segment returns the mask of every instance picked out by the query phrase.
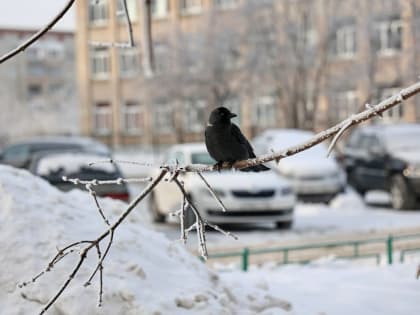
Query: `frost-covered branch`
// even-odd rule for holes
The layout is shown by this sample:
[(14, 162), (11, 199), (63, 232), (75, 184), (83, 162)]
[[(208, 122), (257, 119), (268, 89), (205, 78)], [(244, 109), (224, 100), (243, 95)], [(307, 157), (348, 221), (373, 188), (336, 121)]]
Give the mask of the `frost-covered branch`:
[[(359, 124), (370, 119), (375, 116), (380, 115), (391, 108), (400, 104), (404, 101), (415, 95), (420, 93), (420, 82), (418, 82), (402, 90), (398, 93), (386, 99), (374, 106), (369, 106), (367, 109), (344, 120), (332, 127), (315, 135), (315, 136), (305, 142), (289, 148), (283, 151), (278, 151), (251, 159), (239, 161), (235, 162), (232, 167), (236, 169), (241, 169), (273, 161), (278, 161), (286, 157), (291, 156), (308, 149), (328, 139), (333, 137), (343, 129), (347, 129), (352, 126)], [(217, 169), (213, 166), (193, 164), (195, 165), (187, 165), (181, 168), (181, 172), (203, 172), (214, 171)], [(228, 163), (224, 163), (221, 169), (230, 169), (231, 165)], [(171, 166), (164, 166), (169, 168), (172, 172)]]
[[(46, 271), (50, 271), (61, 259), (77, 250), (79, 253), (79, 260), (63, 284), (55, 295), (51, 299), (41, 311), (40, 314), (44, 314), (56, 301), (66, 289), (71, 282), (78, 273), (85, 260), (87, 255), (90, 250), (95, 249), (97, 250), (98, 260), (96, 267), (88, 280), (85, 284), (85, 286), (90, 284), (90, 282), (99, 271), (100, 292), (99, 301), (99, 306), (102, 302), (102, 278), (103, 262), (111, 248), (115, 231), (133, 210), (155, 187), (164, 177), (167, 173), (167, 169), (162, 169), (160, 173), (149, 184), (127, 207), (114, 223), (107, 228), (103, 233), (93, 240), (86, 240), (73, 243), (60, 250), (49, 263), (46, 269), (35, 277), (33, 277), (31, 281), (25, 282), (20, 286), (24, 286), (34, 282), (42, 276)], [(105, 252), (102, 255), (100, 248), (101, 242), (108, 237), (109, 238)], [(79, 250), (79, 245), (84, 245), (84, 247)]]

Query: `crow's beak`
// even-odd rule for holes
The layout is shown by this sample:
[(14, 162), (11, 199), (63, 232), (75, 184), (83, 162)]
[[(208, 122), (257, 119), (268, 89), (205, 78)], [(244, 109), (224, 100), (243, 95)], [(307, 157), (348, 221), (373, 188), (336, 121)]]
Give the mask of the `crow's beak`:
[(238, 116), (237, 115), (233, 113), (230, 113), (230, 114), (229, 118), (233, 118)]

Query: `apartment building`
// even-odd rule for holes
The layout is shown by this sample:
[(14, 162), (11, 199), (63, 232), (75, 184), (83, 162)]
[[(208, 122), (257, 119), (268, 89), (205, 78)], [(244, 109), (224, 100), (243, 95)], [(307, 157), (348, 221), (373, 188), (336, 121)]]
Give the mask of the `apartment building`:
[[(73, 32), (51, 31), (22, 53), (2, 64), (0, 68), (0, 79), (2, 83), (0, 87), (0, 108), (3, 113), (0, 117), (0, 134), (1, 142), (12, 141), (17, 139), (39, 135), (79, 133), (79, 121), (77, 101), (74, 47), (74, 36)], [(0, 28), (0, 53), (3, 54), (10, 51), (34, 34), (36, 30), (28, 29)]]
[[(266, 128), (296, 127), (312, 129), (323, 128), (363, 109), (366, 103), (375, 103), (417, 80), (420, 42), (420, 0), (328, 0), (284, 0), (152, 0), (152, 25), (154, 73), (150, 74), (143, 63), (145, 52), (145, 14), (142, 1), (127, 0), (136, 47), (130, 48), (110, 47), (106, 44), (127, 42), (128, 34), (120, 0), (100, 0), (96, 1), (77, 2), (77, 27), (76, 36), (78, 79), (82, 130), (84, 134), (96, 137), (113, 146), (152, 145), (203, 140), (203, 132), (208, 114), (215, 106), (226, 105), (239, 115), (236, 121), (250, 138)], [(386, 113), (384, 121), (417, 121), (420, 117), (420, 100), (415, 98)]]

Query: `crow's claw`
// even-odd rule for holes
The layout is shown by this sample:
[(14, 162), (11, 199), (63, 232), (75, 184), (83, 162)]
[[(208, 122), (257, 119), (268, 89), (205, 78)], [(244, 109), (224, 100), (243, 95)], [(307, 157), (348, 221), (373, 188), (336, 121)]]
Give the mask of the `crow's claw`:
[(213, 165), (214, 169), (215, 169), (219, 172), (220, 172), (223, 166), (223, 161), (220, 161)]

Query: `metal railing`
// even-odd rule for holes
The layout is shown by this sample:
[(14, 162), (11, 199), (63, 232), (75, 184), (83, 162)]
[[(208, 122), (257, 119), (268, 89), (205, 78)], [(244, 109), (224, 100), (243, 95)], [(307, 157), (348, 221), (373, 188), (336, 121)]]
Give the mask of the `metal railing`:
[[(350, 255), (335, 256), (338, 258), (349, 259), (375, 258), (377, 264), (380, 264), (382, 255), (386, 255), (386, 260), (389, 265), (393, 264), (394, 253), (397, 248), (395, 243), (401, 241), (414, 240), (418, 240), (419, 243), (413, 247), (407, 248), (403, 248), (402, 243), (397, 246), (400, 251), (400, 261), (403, 262), (406, 254), (413, 252), (420, 252), (420, 237), (420, 233), (395, 236), (391, 235), (385, 238), (376, 238), (370, 239), (330, 242), (316, 243), (303, 245), (279, 247), (259, 249), (252, 249), (245, 247), (242, 251), (237, 251), (217, 253), (209, 255), (208, 259), (239, 257), (241, 258), (241, 268), (244, 272), (248, 270), (250, 257), (256, 255), (282, 253), (282, 259), (278, 262), (279, 264), (300, 263), (307, 263), (314, 259), (290, 259), (290, 254), (296, 252), (303, 252), (311, 250), (315, 250), (324, 249), (329, 250), (351, 246), (352, 250)], [(375, 249), (376, 252), (361, 253), (361, 246), (370, 245), (383, 245), (385, 248), (385, 252), (378, 251)]]

